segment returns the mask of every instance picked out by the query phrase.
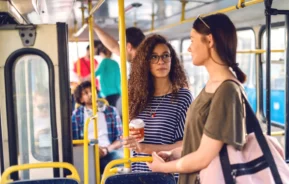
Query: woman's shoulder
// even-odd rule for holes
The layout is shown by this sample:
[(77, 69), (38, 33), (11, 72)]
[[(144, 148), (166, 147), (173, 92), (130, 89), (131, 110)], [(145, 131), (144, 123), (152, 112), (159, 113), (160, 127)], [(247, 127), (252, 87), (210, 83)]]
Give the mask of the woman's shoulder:
[(177, 98), (182, 101), (188, 101), (188, 103), (191, 103), (193, 99), (193, 97), (192, 93), (189, 89), (185, 88), (180, 88), (177, 94)]

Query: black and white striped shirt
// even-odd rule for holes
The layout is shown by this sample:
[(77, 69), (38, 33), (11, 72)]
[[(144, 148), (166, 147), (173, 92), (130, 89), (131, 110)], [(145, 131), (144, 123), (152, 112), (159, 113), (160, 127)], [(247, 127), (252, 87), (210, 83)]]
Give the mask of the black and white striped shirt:
[[(192, 102), (192, 96), (191, 92), (187, 89), (181, 88), (177, 94), (176, 98), (172, 98), (172, 94), (168, 94), (164, 96), (158, 97), (153, 97), (144, 111), (139, 114), (137, 118), (144, 120), (145, 124), (145, 137), (142, 143), (147, 144), (173, 144), (183, 139), (185, 119), (187, 110), (189, 106)], [(146, 172), (150, 171), (146, 164), (147, 163), (132, 163), (132, 172)], [(152, 155), (136, 153), (134, 151), (133, 156), (135, 157), (150, 156)], [(153, 113), (155, 113), (155, 117), (151, 117)]]

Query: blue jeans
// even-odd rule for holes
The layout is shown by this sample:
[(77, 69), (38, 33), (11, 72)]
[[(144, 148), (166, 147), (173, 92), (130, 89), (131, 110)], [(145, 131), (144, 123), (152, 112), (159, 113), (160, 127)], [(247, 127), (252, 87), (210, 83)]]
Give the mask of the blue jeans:
[(122, 158), (122, 155), (120, 151), (115, 150), (111, 152), (104, 157), (100, 159), (100, 171), (102, 175), (107, 164), (113, 160), (120, 159)]

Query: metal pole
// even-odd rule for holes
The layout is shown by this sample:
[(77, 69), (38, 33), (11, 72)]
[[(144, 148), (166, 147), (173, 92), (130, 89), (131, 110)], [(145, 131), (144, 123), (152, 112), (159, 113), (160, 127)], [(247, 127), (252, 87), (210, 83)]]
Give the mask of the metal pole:
[[(129, 124), (128, 109), (128, 86), (127, 82), (126, 63), (126, 44), (125, 19), (125, 15), (124, 0), (118, 0), (119, 14), (119, 32), (120, 48), (121, 68), (121, 80), (122, 100), (122, 106), (123, 112), (122, 110), (123, 120), (123, 133), (124, 137), (128, 137), (129, 133), (129, 129), (128, 122)], [(124, 148), (124, 158), (130, 158), (130, 151), (128, 148)], [(124, 164), (125, 169), (126, 168), (130, 168), (130, 165), (131, 164), (128, 163)]]
[[(94, 54), (95, 56), (94, 47), (94, 35), (93, 24), (94, 22), (93, 15), (91, 14), (88, 19), (89, 28), (89, 32), (90, 50), (90, 69), (92, 94), (92, 100), (93, 114), (96, 115), (97, 111), (97, 94), (95, 80), (95, 75)], [(100, 182), (100, 174), (99, 155), (99, 148), (98, 143), (94, 145), (95, 151), (95, 157), (96, 183), (99, 184)], [(94, 124), (94, 137), (97, 141), (98, 139), (98, 135), (97, 118), (93, 118)], [(92, 8), (92, 0), (89, 0), (88, 3), (88, 11), (91, 12)], [(84, 184), (88, 184), (88, 180), (87, 179), (87, 183)]]
[(267, 134), (270, 135), (271, 133), (271, 116), (270, 112), (271, 102), (270, 103), (271, 95), (271, 51), (271, 16), (267, 10), (265, 10), (266, 16), (266, 34), (267, 38), (266, 57), (266, 112)]
[(187, 1), (184, 0), (180, 3), (182, 3), (182, 7), (181, 16), (181, 20), (179, 21), (184, 21), (185, 19), (185, 9)]
[(285, 158), (288, 163), (289, 161), (289, 144), (288, 146), (289, 140), (289, 14), (285, 15), (285, 22), (286, 34), (285, 38), (286, 42), (286, 61), (285, 59), (286, 65), (286, 81), (285, 96), (286, 104), (285, 109), (286, 107), (285, 116)]

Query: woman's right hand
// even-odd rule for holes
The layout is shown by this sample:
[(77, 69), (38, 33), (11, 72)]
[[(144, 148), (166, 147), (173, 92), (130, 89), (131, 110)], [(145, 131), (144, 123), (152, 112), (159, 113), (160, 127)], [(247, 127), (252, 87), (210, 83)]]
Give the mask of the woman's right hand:
[(138, 142), (133, 136), (130, 136), (126, 138), (122, 138), (122, 143), (125, 148), (128, 148), (136, 152), (141, 152), (141, 146)]
[(170, 151), (162, 151), (157, 153), (159, 157), (160, 157), (166, 162), (174, 160), (172, 158), (172, 152)]
[(141, 140), (142, 135), (141, 135), (140, 131), (134, 128), (130, 128), (129, 130), (129, 134), (131, 138), (132, 137), (137, 141)]

